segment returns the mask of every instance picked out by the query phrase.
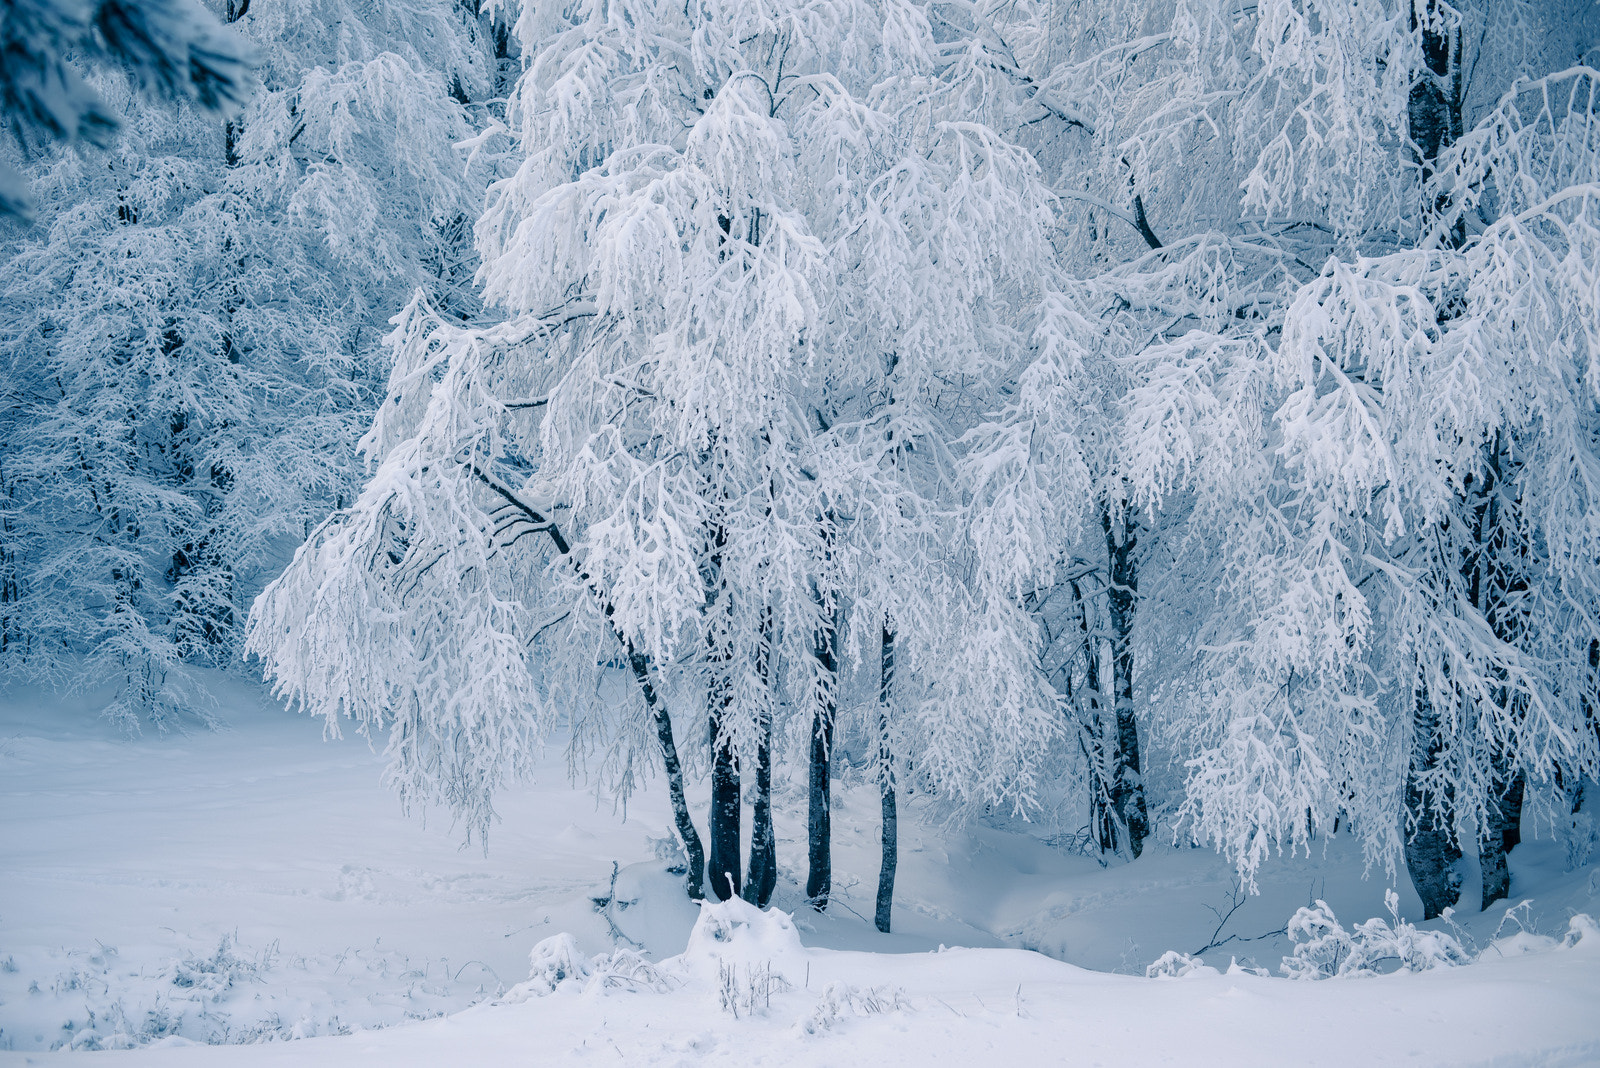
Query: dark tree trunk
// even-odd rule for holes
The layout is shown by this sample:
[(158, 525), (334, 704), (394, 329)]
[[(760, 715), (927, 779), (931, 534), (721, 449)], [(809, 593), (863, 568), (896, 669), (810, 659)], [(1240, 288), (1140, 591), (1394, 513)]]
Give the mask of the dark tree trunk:
[(503, 488), (499, 487), (482, 472), (474, 468), (477, 476), (508, 500), (524, 510), (534, 524), (544, 526), (558, 553), (569, 560), (598, 603), (618, 642), (622, 646), (644, 702), (655, 723), (668, 783), (676, 830), (686, 857), (686, 893), (692, 901), (703, 898), (704, 847), (690, 816), (685, 793), (681, 762), (678, 755), (669, 711), (656, 692), (651, 678), (649, 657), (639, 651), (614, 622), (614, 606), (598, 590), (570, 553), (570, 546), (557, 527)]
[(1407, 779), (1405, 799), (1409, 825), (1404, 851), (1407, 868), (1423, 905), (1425, 921), (1435, 918), (1458, 901), (1461, 878), (1456, 863), (1463, 857), (1453, 829), (1454, 799), (1449, 790), (1437, 795), (1427, 775), (1436, 768), (1442, 749), (1437, 713), (1425, 693), (1418, 691), (1415, 705), (1411, 762)]
[[(1516, 531), (1521, 502), (1505, 494), (1504, 470), (1516, 461), (1507, 456), (1501, 434), (1485, 447), (1483, 470), (1462, 480), (1466, 509), (1471, 521), (1472, 544), (1463, 556), (1461, 572), (1469, 598), (1497, 638), (1515, 648), (1525, 638), (1526, 620), (1518, 605), (1526, 588), (1527, 545)], [(1479, 836), (1483, 910), (1510, 894), (1510, 879), (1506, 856), (1520, 841), (1520, 820), (1526, 780), (1510, 744), (1495, 744), (1490, 753), (1493, 792)], [(1490, 715), (1499, 714), (1520, 719), (1525, 713), (1525, 701), (1504, 685), (1494, 694), (1494, 708), (1486, 710)]]
[[(1425, 66), (1410, 89), (1408, 103), (1408, 131), (1424, 182), (1432, 178), (1439, 153), (1460, 137), (1463, 131), (1461, 49), (1459, 26), (1450, 22), (1443, 11), (1439, 0), (1426, 0), (1426, 20), (1420, 25)], [(1443, 237), (1443, 242), (1450, 248), (1460, 248), (1466, 240), (1464, 221), (1458, 221)], [(1446, 207), (1445, 203), (1428, 202), (1423, 205), (1428, 215)], [(1414, 30), (1420, 26), (1414, 6), (1411, 12), (1411, 25)]]
[(720, 902), (739, 896), (741, 885), (741, 807), (739, 770), (730, 714), (734, 694), (733, 593), (723, 572), (723, 555), (728, 533), (720, 515), (710, 524), (707, 581), (707, 605), (708, 739), (711, 752), (711, 792), (708, 825), (709, 851), (707, 877), (711, 894)]
[(650, 658), (638, 650), (614, 621), (614, 605), (600, 591), (570, 552), (570, 545), (555, 524), (475, 464), (469, 470), (487, 487), (525, 515), (533, 526), (546, 532), (558, 554), (568, 560), (599, 606), (617, 641), (624, 651), (644, 702), (655, 723), (667, 777), (676, 830), (685, 853), (687, 865), (686, 892), (691, 899), (700, 900), (703, 895), (704, 850), (690, 816), (685, 794), (681, 765), (677, 751), (669, 712), (654, 689), (650, 674)]
[(818, 911), (825, 911), (831, 891), (831, 797), (830, 762), (837, 695), (837, 631), (836, 624), (831, 615), (815, 636), (814, 654), (821, 670), (821, 679), (812, 726), (810, 749), (809, 776), (807, 901)]
[(0, 470), (0, 488), (7, 498), (6, 507), (0, 514), (0, 652), (5, 652), (16, 639), (13, 634), (12, 608), (8, 607), (20, 601), (20, 587), (17, 577), (18, 572), (12, 548), (13, 540), (13, 531), (9, 516), (13, 492)]
[[(711, 679), (708, 694), (709, 715), (708, 734), (712, 754), (709, 826), (709, 865), (707, 875), (712, 895), (721, 901), (739, 896), (741, 884), (741, 809), (739, 768), (729, 721), (733, 696), (731, 635), (718, 626), (728, 622), (730, 591), (725, 587), (720, 590), (720, 603), (713, 604), (709, 664)], [(713, 566), (720, 569), (720, 551), (724, 538), (719, 528), (716, 539), (717, 554), (713, 556)]]
[[(1425, 920), (1435, 918), (1459, 900), (1460, 878), (1456, 865), (1462, 855), (1455, 833), (1455, 800), (1448, 788), (1441, 793), (1428, 777), (1436, 768), (1444, 745), (1438, 716), (1427, 693), (1419, 689), (1415, 701), (1412, 747), (1405, 794), (1407, 834), (1404, 852), (1408, 870), (1423, 904)], [(1441, 15), (1436, 0), (1427, 0), (1421, 30), (1425, 66), (1411, 87), (1408, 102), (1408, 130), (1423, 181), (1432, 177), (1438, 154), (1461, 135), (1461, 87), (1459, 34), (1448, 30), (1441, 32), (1433, 17)], [(1447, 247), (1460, 247), (1466, 235), (1459, 223), (1442, 237)], [(1427, 216), (1447, 206), (1430, 200), (1422, 205)], [(1412, 29), (1420, 27), (1415, 8), (1411, 13)]]
[[(752, 825), (748, 878), (744, 891), (745, 899), (760, 908), (767, 907), (775, 889), (777, 872), (771, 802), (771, 745), (772, 723), (770, 709), (762, 715), (756, 761), (755, 795), (752, 804)], [(764, 687), (770, 687), (771, 624), (772, 614), (768, 607), (762, 619), (762, 648), (759, 653), (758, 670)]]
[[(1119, 849), (1120, 835), (1112, 795), (1113, 748), (1106, 734), (1106, 723), (1110, 719), (1101, 688), (1100, 638), (1091, 622), (1091, 609), (1078, 582), (1072, 582), (1071, 589), (1077, 610), (1085, 667), (1084, 685), (1078, 703), (1080, 748), (1088, 770), (1090, 832), (1100, 853), (1114, 853)], [(1073, 699), (1069, 674), (1067, 697)]]
[(740, 779), (731, 737), (726, 734), (726, 699), (720, 696), (714, 700), (710, 726), (712, 756), (710, 818), (710, 854), (707, 875), (713, 896), (721, 901), (738, 895), (741, 885), (740, 838)]
[(1116, 735), (1116, 746), (1111, 785), (1111, 799), (1119, 821), (1127, 831), (1130, 854), (1137, 859), (1149, 832), (1149, 821), (1142, 778), (1140, 749), (1134, 703), (1132, 630), (1136, 611), (1137, 585), (1136, 539), (1134, 525), (1125, 514), (1114, 521), (1109, 510), (1101, 512), (1110, 562), (1109, 611), (1111, 625)]
[(676, 830), (686, 857), (686, 892), (692, 900), (703, 898), (704, 848), (691, 819), (685, 794), (682, 769), (677, 750), (670, 716), (664, 704), (659, 701), (650, 678), (647, 657), (632, 650), (631, 643), (627, 643), (628, 661), (647, 707), (654, 720), (667, 777)]
[(545, 529), (559, 554), (571, 561), (580, 578), (600, 605), (603, 614), (624, 651), (644, 702), (655, 723), (668, 783), (676, 830), (685, 854), (687, 871), (685, 889), (691, 900), (703, 898), (704, 847), (690, 816), (685, 793), (682, 771), (669, 712), (653, 687), (647, 655), (636, 650), (633, 643), (614, 623), (614, 606), (598, 590), (570, 553), (570, 545), (555, 525), (491, 479), (481, 470), (474, 468), (474, 473), (504, 498), (527, 514), (532, 523)]
[(897, 805), (890, 726), (890, 706), (895, 665), (895, 634), (886, 623), (882, 628), (881, 667), (878, 718), (878, 775), (880, 787), (882, 820), (881, 827), (881, 863), (875, 911), (875, 925), (880, 932), (889, 933), (891, 929), (891, 917), (897, 861)]
[[(1600, 743), (1600, 640), (1591, 640), (1588, 645), (1588, 674), (1582, 689), (1581, 700), (1586, 726), (1595, 736), (1596, 743)], [(1557, 785), (1561, 786), (1566, 796), (1570, 813), (1575, 816), (1581, 811), (1585, 796), (1584, 779), (1580, 773), (1573, 771), (1564, 772), (1558, 765), (1555, 778)]]
[(1511, 781), (1503, 785), (1503, 792), (1492, 806), (1490, 823), (1480, 841), (1480, 861), (1482, 873), (1482, 908), (1486, 910), (1495, 901), (1507, 898), (1510, 892), (1510, 881), (1507, 856), (1520, 841), (1520, 822), (1526, 780), (1520, 771), (1512, 772)]
[(758, 747), (750, 854), (749, 873), (743, 897), (759, 908), (767, 908), (775, 889), (777, 873), (771, 803), (771, 753), (770, 749), (771, 721), (768, 717), (762, 724), (763, 737)]

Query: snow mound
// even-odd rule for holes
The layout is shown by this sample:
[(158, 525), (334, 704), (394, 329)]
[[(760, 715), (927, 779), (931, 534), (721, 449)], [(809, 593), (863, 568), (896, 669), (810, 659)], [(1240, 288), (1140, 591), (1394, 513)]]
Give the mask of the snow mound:
[(683, 968), (696, 974), (716, 974), (725, 965), (755, 966), (769, 964), (793, 984), (793, 974), (805, 968), (808, 952), (802, 943), (792, 916), (776, 908), (761, 910), (737, 897), (721, 903), (704, 902), (684, 952), (677, 960)]

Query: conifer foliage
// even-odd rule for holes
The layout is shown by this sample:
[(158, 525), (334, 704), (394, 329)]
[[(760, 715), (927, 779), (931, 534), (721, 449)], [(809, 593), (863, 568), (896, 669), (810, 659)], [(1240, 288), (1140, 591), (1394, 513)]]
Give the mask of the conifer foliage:
[[(122, 683), (112, 711), (129, 723), (205, 707), (189, 680), (188, 664), (230, 661), (249, 598), (316, 521), (352, 491), (353, 449), (384, 376), (383, 323), (411, 289), (425, 285), (444, 306), (472, 308), (467, 219), (480, 195), (453, 145), (473, 133), (474, 114), (450, 95), (489, 97), (495, 70), (489, 27), (448, 3), (391, 9), (369, 22), (342, 4), (233, 6), (218, 18), (178, 5), (107, 5), (96, 14), (94, 41), (119, 57), (140, 41), (166, 59), (197, 80), (194, 106), (145, 100), (135, 79), (101, 74), (92, 100), (69, 64), (51, 75), (122, 132), (102, 150), (45, 151), (31, 169), (39, 221), (12, 231), (0, 322), (7, 362), (0, 525), (0, 638), (7, 667), (24, 673)], [(241, 110), (223, 120), (213, 113), (226, 88), (210, 75), (212, 31), (251, 56), (260, 85)], [(72, 13), (71, 4), (49, 7), (61, 19)], [(26, 108), (12, 129), (29, 132)]]

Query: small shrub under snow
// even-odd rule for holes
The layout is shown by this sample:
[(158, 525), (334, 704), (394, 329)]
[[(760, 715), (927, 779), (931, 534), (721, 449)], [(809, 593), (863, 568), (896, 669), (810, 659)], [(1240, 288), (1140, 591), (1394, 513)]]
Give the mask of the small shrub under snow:
[(1217, 970), (1207, 965), (1199, 958), (1174, 950), (1168, 950), (1158, 959), (1146, 967), (1145, 973), (1147, 978), (1171, 979), (1219, 974)]
[(1365, 975), (1402, 969), (1415, 972), (1470, 963), (1475, 958), (1449, 933), (1419, 928), (1399, 918), (1397, 893), (1389, 889), (1384, 900), (1394, 922), (1376, 916), (1347, 930), (1339, 922), (1330, 907), (1322, 900), (1298, 910), (1287, 926), (1287, 933), (1296, 944), (1292, 955), (1283, 958), (1281, 969), (1291, 979), (1316, 979)]

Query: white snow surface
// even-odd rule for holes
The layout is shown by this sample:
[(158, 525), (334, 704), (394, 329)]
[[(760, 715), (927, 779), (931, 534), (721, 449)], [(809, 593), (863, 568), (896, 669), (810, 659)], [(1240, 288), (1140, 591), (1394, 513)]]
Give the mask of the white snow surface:
[[(1456, 932), (1479, 959), (1466, 967), (1310, 982), (1280, 977), (1294, 909), (1321, 898), (1347, 927), (1384, 913), (1385, 874), (1364, 879), (1358, 853), (1342, 838), (1320, 841), (1313, 858), (1276, 859), (1235, 911), (1231, 867), (1208, 850), (1153, 845), (1139, 861), (1108, 866), (1065, 850), (1043, 820), (945, 828), (914, 799), (903, 804), (895, 934), (879, 935), (868, 921), (876, 882), (877, 800), (872, 787), (839, 789), (834, 805), (836, 901), (825, 916), (803, 906), (804, 809), (797, 781), (778, 784), (780, 883), (773, 910), (689, 904), (668, 869), (669, 816), (662, 781), (647, 782), (624, 813), (570, 783), (561, 746), (552, 745), (534, 782), (504, 791), (487, 856), (446, 822), (407, 818), (380, 783), (382, 759), (359, 737), (324, 742), (317, 724), (279, 709), (254, 688), (218, 681), (225, 728), (127, 738), (94, 714), (95, 694), (67, 700), (19, 690), (0, 697), (0, 1043), (0, 1064), (224, 1065), (659, 1064), (1600, 1064), (1600, 934), (1582, 914), (1600, 915), (1600, 868), (1566, 871), (1556, 845), (1532, 840), (1512, 854), (1514, 916), (1463, 907)], [(1224, 939), (1181, 978), (1145, 979), (1143, 969), (1170, 948), (1187, 954)], [(1421, 915), (1405, 880), (1397, 886), (1401, 916)]]

